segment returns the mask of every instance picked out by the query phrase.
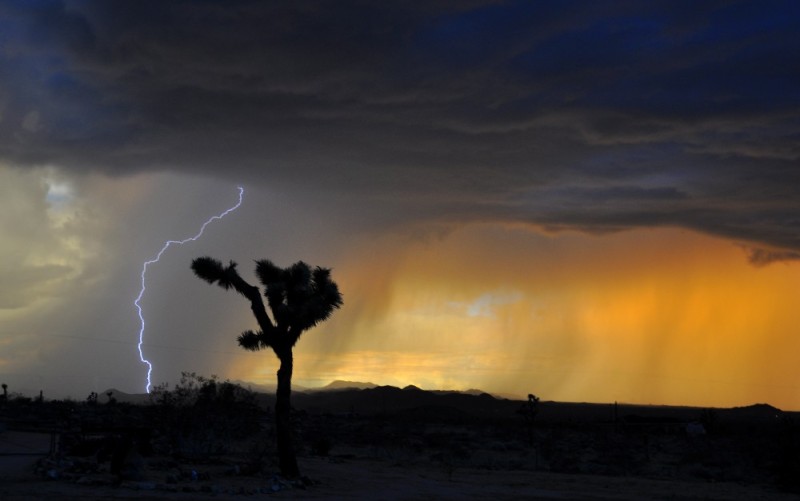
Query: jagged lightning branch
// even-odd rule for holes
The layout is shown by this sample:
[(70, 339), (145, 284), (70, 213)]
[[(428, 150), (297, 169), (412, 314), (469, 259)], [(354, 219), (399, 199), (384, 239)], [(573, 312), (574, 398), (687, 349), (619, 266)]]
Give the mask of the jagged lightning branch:
[(140, 361), (148, 366), (147, 377), (146, 392), (150, 394), (151, 376), (153, 367), (151, 362), (144, 357), (142, 348), (145, 326), (145, 322), (142, 309), (140, 302), (146, 290), (145, 279), (148, 266), (159, 261), (164, 252), (173, 244), (182, 245), (191, 241), (195, 241), (203, 235), (205, 229), (211, 222), (221, 219), (241, 206), (243, 199), (244, 188), (238, 186), (239, 194), (239, 198), (237, 203), (232, 207), (219, 214), (208, 219), (201, 227), (199, 231), (195, 236), (187, 238), (183, 240), (168, 240), (154, 258), (144, 262), (141, 274), (141, 289), (133, 304), (137, 309), (140, 322), (140, 327), (138, 343), (138, 350)]

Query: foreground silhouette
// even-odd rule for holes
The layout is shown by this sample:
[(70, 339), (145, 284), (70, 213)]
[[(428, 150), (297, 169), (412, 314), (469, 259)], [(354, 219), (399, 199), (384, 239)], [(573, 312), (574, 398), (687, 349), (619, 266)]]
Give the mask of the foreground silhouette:
[(289, 479), (300, 476), (293, 444), (291, 422), (291, 380), (293, 368), (293, 347), (303, 332), (325, 320), (344, 303), (337, 285), (331, 278), (329, 269), (318, 267), (312, 268), (301, 260), (287, 268), (280, 268), (268, 260), (256, 261), (256, 273), (264, 289), (264, 295), (272, 315), (268, 315), (259, 289), (242, 279), (236, 270), (236, 263), (231, 261), (228, 266), (223, 266), (221, 262), (209, 257), (201, 257), (192, 261), (192, 269), (197, 276), (212, 284), (216, 284), (227, 290), (233, 288), (248, 299), (260, 328), (257, 332), (247, 330), (238, 337), (239, 345), (246, 349), (254, 351), (270, 347), (281, 362), (277, 375), (277, 385), (275, 411), (278, 455), (281, 474)]

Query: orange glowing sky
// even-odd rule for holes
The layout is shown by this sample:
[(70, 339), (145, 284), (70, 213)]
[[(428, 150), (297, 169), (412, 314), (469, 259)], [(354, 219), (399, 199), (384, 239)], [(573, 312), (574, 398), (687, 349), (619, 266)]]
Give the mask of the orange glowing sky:
[[(639, 230), (600, 235), (572, 233), (544, 234), (531, 228), (484, 224), (463, 227), (450, 233), (402, 246), (393, 238), (367, 244), (335, 269), (347, 299), (347, 307), (318, 332), (309, 333), (298, 345), (297, 383), (316, 384), (336, 378), (435, 388), (477, 388), (520, 395), (534, 393), (546, 399), (708, 405), (740, 405), (763, 400), (785, 408), (800, 408), (795, 355), (800, 347), (796, 329), (800, 322), (800, 311), (795, 305), (800, 277), (800, 266), (779, 263), (759, 268), (748, 263), (743, 249), (732, 242), (678, 229)], [(269, 381), (275, 368), (249, 356), (236, 362), (235, 377)]]

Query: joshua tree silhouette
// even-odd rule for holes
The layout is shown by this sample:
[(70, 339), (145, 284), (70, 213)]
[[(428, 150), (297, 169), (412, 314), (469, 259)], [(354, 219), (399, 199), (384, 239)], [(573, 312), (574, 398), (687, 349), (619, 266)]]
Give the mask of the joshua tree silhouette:
[(2, 383), (3, 396), (3, 400), (7, 400), (7, 390), (8, 386), (6, 383)]
[(330, 278), (330, 269), (318, 267), (312, 268), (301, 260), (287, 268), (280, 268), (268, 260), (256, 260), (256, 274), (263, 286), (271, 316), (267, 312), (258, 287), (252, 285), (241, 278), (236, 269), (236, 263), (232, 261), (226, 266), (211, 257), (201, 257), (192, 261), (192, 269), (199, 278), (228, 290), (232, 288), (248, 299), (260, 329), (257, 333), (248, 329), (238, 337), (239, 345), (245, 349), (255, 351), (265, 348), (271, 348), (280, 362), (277, 378), (277, 386), (275, 412), (278, 456), (281, 473), (288, 478), (299, 477), (299, 470), (293, 445), (291, 423), (291, 380), (293, 368), (293, 347), (303, 332), (325, 320), (343, 303), (337, 284)]

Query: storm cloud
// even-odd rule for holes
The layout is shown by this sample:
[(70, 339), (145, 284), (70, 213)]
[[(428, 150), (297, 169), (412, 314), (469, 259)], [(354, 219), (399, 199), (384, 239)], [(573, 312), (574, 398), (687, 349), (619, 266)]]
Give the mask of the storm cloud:
[(796, 258), (800, 245), (800, 168), (800, 91), (800, 7), (794, 2), (431, 2), (384, 2), (138, 1), (3, 1), (0, 14), (0, 159), (12, 167), (56, 165), (63, 169), (125, 176), (148, 170), (200, 174), (331, 197), (347, 197), (395, 214), (397, 220), (497, 221), (593, 232), (652, 226), (678, 226), (738, 240), (755, 249), (753, 261)]

